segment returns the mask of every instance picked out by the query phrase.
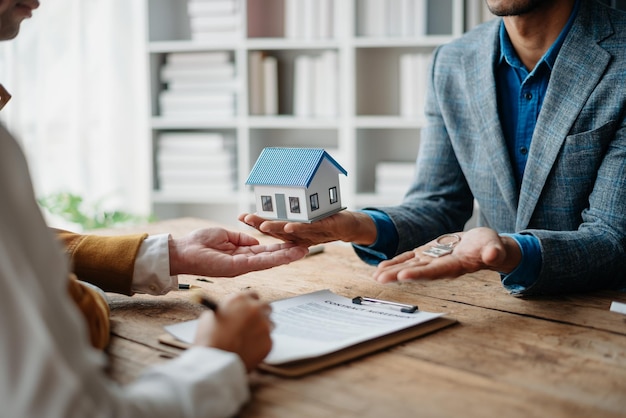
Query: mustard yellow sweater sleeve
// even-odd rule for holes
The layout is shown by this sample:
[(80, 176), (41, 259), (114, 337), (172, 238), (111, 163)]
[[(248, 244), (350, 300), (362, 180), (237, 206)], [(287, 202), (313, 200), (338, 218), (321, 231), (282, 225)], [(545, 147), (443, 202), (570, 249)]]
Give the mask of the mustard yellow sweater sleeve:
[(69, 256), (72, 264), (72, 271), (79, 279), (92, 284), (107, 292), (113, 292), (132, 296), (131, 286), (135, 260), (142, 242), (147, 238), (148, 234), (139, 234), (116, 236), (84, 235), (56, 229), (57, 236), (63, 244), (66, 252)]
[(71, 274), (68, 281), (68, 289), (70, 296), (81, 312), (86, 322), (90, 338), (91, 344), (96, 348), (102, 350), (106, 348), (110, 340), (110, 310), (107, 302), (100, 293), (84, 283), (77, 280), (75, 275)]

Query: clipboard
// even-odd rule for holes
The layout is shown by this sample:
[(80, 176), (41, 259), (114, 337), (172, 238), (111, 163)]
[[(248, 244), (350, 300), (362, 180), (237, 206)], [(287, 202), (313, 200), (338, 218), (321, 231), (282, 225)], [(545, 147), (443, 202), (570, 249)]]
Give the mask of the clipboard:
[[(259, 365), (259, 369), (266, 372), (285, 377), (298, 377), (351, 361), (359, 358), (397, 345), (428, 334), (457, 323), (455, 319), (444, 316), (439, 316), (420, 323), (375, 337), (366, 339), (322, 354), (318, 354), (282, 361), (264, 362)], [(159, 342), (171, 346), (184, 349), (191, 345), (178, 339), (170, 333), (165, 333), (159, 337)]]
[[(361, 343), (324, 355), (277, 365), (272, 365), (265, 363), (259, 364), (258, 368), (263, 371), (280, 376), (293, 378), (303, 376), (366, 356), (431, 333), (457, 323), (455, 319), (444, 317), (440, 317), (412, 328), (403, 330)], [(170, 334), (162, 334), (158, 339), (160, 343), (182, 349), (190, 348), (190, 344), (178, 340)]]

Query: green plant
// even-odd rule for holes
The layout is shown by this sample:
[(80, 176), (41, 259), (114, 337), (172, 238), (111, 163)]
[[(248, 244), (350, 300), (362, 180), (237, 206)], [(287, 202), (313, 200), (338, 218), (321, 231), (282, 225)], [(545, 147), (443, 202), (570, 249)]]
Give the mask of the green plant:
[(67, 221), (80, 225), (86, 230), (105, 228), (122, 225), (128, 225), (152, 221), (153, 216), (141, 216), (122, 211), (107, 211), (102, 209), (102, 200), (92, 204), (87, 204), (81, 196), (67, 192), (60, 192), (38, 199), (39, 205), (51, 214), (58, 216)]

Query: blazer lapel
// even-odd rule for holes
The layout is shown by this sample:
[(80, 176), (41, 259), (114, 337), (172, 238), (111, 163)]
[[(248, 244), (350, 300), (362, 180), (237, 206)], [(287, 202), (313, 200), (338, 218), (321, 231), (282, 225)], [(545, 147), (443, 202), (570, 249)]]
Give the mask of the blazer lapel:
[[(556, 59), (542, 108), (537, 121), (529, 152), (529, 156), (520, 193), (516, 231), (527, 228), (549, 174), (551, 171), (562, 145), (572, 126), (591, 93), (600, 80), (610, 60), (610, 54), (598, 45), (598, 41), (611, 34), (612, 30), (607, 17), (600, 19), (593, 18), (593, 23), (587, 21), (589, 17), (588, 6), (583, 2), (577, 18)], [(588, 32), (592, 27), (595, 34)]]
[(496, 85), (494, 73), (494, 68), (499, 57), (499, 40), (498, 36), (499, 24), (493, 23), (491, 35), (486, 38), (479, 48), (464, 56), (464, 71), (468, 95), (466, 99), (471, 105), (473, 116), (479, 123), (481, 135), (478, 139), (486, 157), (486, 163), (491, 165), (493, 175), (502, 199), (507, 207), (500, 209), (510, 211), (510, 216), (515, 219), (517, 211), (517, 189), (498, 113)]

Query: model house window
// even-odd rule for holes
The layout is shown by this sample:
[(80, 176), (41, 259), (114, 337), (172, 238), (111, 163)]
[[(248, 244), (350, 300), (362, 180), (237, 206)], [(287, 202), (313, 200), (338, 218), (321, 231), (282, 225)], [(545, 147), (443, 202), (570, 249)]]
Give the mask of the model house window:
[(290, 208), (290, 212), (293, 213), (300, 213), (300, 209), (299, 198), (297, 197), (289, 197)]
[(329, 196), (330, 204), (336, 203), (338, 200), (337, 188), (335, 187), (333, 187), (329, 189)]
[(271, 196), (261, 196), (261, 200), (262, 206), (263, 211), (267, 212), (271, 212), (273, 211), (273, 207), (272, 200)]
[(317, 193), (310, 195), (310, 202), (311, 210), (314, 211), (319, 209), (319, 202), (318, 195)]

